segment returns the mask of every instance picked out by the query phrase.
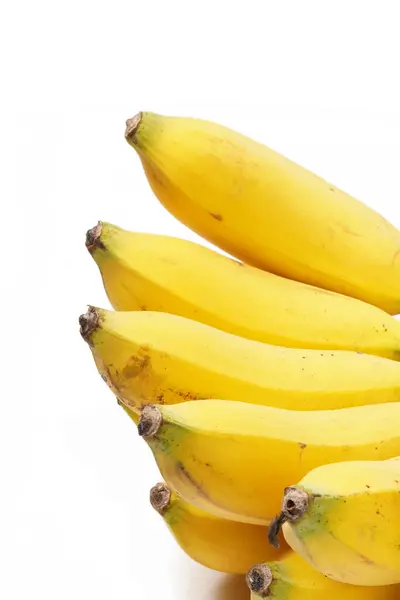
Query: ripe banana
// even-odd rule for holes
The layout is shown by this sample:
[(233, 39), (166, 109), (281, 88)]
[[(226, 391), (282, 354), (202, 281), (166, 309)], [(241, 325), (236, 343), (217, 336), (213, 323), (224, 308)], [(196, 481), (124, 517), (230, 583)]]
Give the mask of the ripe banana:
[(400, 403), (374, 405), (328, 411), (292, 411), (232, 401), (204, 400), (200, 402), (192, 401), (170, 406), (145, 405), (138, 426), (138, 432), (149, 444), (163, 477), (187, 501), (201, 509), (221, 517), (252, 523), (268, 524), (280, 508), (282, 490), (317, 466), (334, 462), (357, 460), (381, 460), (400, 454)]
[(152, 189), (164, 206), (178, 219), (205, 238), (243, 261), (279, 275), (365, 300), (393, 314), (400, 313), (400, 232), (374, 210), (281, 155), (255, 141), (218, 124), (196, 119), (166, 117), (145, 111), (128, 120), (125, 135), (129, 144), (137, 151)]
[(159, 483), (152, 488), (150, 494), (150, 501), (153, 507), (163, 518), (169, 529), (179, 545), (192, 559), (212, 569), (228, 573), (241, 574), (245, 573), (253, 563), (262, 560), (275, 560), (289, 551), (285, 542), (279, 551), (269, 545), (267, 539), (267, 529), (261, 526), (237, 522), (216, 517), (196, 508), (188, 503), (176, 493), (165, 483)]
[(89, 344), (99, 372), (122, 402), (136, 411), (146, 404), (173, 404), (189, 400), (212, 398), (243, 401), (295, 410), (315, 410), (341, 408), (360, 405), (400, 401), (400, 363), (376, 356), (346, 351), (319, 351), (277, 347), (245, 339), (188, 319), (161, 312), (116, 312), (90, 307), (87, 313), (80, 317), (81, 333)]
[(317, 572), (295, 553), (290, 552), (278, 561), (267, 562), (255, 565), (247, 574), (246, 580), (251, 593), (251, 599), (267, 598), (271, 600), (327, 600), (395, 600), (400, 597), (400, 587), (393, 585), (389, 586), (369, 587), (348, 585), (334, 581)]
[(109, 300), (116, 310), (144, 310), (168, 312), (193, 319), (243, 337), (286, 347), (326, 349), (345, 349), (359, 351), (400, 360), (400, 323), (379, 309), (361, 301), (277, 276), (242, 264), (198, 244), (167, 236), (130, 232), (107, 223), (100, 223), (87, 233), (87, 247), (99, 267)]
[[(288, 544), (316, 569), (335, 580), (356, 585), (379, 586), (400, 583), (400, 460), (346, 462), (322, 466), (311, 471), (301, 479), (299, 484), (285, 490), (281, 513), (277, 520), (279, 525), (283, 524), (283, 533)], [(276, 521), (271, 528), (272, 534), (279, 528)], [(359, 428), (365, 428), (362, 420)], [(385, 443), (382, 436), (381, 448)]]

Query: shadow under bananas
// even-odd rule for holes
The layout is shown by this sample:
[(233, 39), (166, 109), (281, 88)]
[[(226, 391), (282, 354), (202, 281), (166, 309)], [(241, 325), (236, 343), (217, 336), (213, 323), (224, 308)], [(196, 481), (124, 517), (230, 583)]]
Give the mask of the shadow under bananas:
[(209, 600), (249, 600), (250, 596), (249, 590), (246, 584), (244, 575), (227, 575), (222, 578), (220, 582), (211, 596)]

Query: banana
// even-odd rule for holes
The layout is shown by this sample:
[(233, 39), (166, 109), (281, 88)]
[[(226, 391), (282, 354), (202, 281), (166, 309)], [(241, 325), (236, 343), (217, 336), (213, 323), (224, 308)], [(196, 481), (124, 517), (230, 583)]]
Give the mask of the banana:
[(292, 551), (279, 560), (275, 561), (267, 561), (256, 565), (249, 570), (246, 580), (251, 593), (251, 599), (267, 598), (271, 600), (322, 600), (365, 600), (397, 600), (400, 596), (400, 588), (396, 585), (376, 587), (353, 586), (340, 583), (326, 577), (315, 570), (299, 556)]
[(379, 357), (347, 351), (324, 351), (283, 348), (245, 339), (185, 318), (161, 312), (116, 312), (90, 307), (87, 313), (80, 318), (82, 336), (89, 344), (99, 372), (122, 402), (136, 411), (146, 404), (174, 404), (188, 400), (211, 398), (243, 401), (295, 410), (315, 410), (341, 408), (360, 405), (400, 401), (400, 363)]
[(150, 490), (150, 501), (152, 506), (163, 518), (169, 529), (179, 545), (186, 554), (198, 563), (215, 570), (235, 574), (244, 574), (254, 562), (262, 560), (274, 560), (285, 554), (288, 550), (286, 543), (278, 550), (268, 544), (266, 527), (221, 519), (198, 509), (188, 503), (163, 482), (156, 485)]
[(107, 223), (100, 223), (87, 232), (86, 245), (100, 270), (109, 300), (116, 310), (145, 310), (166, 312), (193, 319), (243, 337), (285, 347), (325, 349), (343, 349), (359, 351), (400, 360), (400, 323), (381, 310), (361, 301), (277, 276), (245, 265), (195, 243), (167, 236), (130, 232)]
[(282, 489), (304, 476), (315, 467), (333, 462), (359, 460), (380, 460), (400, 455), (400, 403), (374, 405), (328, 411), (292, 411), (232, 401), (204, 400), (187, 402), (170, 406), (145, 405), (139, 420), (138, 432), (149, 445), (164, 479), (187, 501), (201, 509), (218, 516), (256, 524), (268, 524), (280, 508)]
[(203, 120), (160, 116), (153, 113), (143, 112), (128, 120), (125, 135), (128, 142), (138, 153), (151, 188), (161, 202), (175, 217), (209, 241), (245, 262), (283, 276), (361, 299), (379, 307), (392, 314), (400, 313), (400, 232), (379, 214), (359, 201), (267, 147), (223, 126)]
[(284, 536), (289, 545), (316, 569), (332, 579), (349, 584), (369, 586), (380, 586), (400, 583), (400, 460), (383, 460), (344, 462), (322, 466), (311, 471), (303, 477), (297, 485), (286, 488), (282, 504), (282, 512), (271, 527), (270, 538), (273, 543), (274, 534), (283, 523)]

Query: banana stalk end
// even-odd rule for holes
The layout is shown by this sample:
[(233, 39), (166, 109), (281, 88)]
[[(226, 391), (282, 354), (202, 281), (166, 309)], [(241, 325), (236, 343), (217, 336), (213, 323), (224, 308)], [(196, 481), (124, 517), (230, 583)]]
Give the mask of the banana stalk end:
[(129, 144), (136, 144), (135, 135), (142, 119), (142, 113), (140, 112), (133, 117), (127, 120), (126, 122), (125, 137)]
[(251, 568), (248, 572), (246, 576), (246, 581), (247, 585), (252, 593), (261, 597), (267, 597), (269, 593), (269, 589), (273, 579), (271, 569), (265, 564), (257, 564)]
[(289, 487), (285, 489), (284, 496), (282, 504), (282, 512), (285, 516), (286, 520), (292, 522), (299, 519), (304, 515), (308, 508), (309, 501), (309, 497), (307, 492), (296, 487)]
[(138, 425), (138, 432), (141, 437), (147, 437), (145, 438), (153, 437), (157, 434), (162, 424), (163, 420), (162, 415), (160, 411), (156, 406), (152, 405), (146, 405), (143, 409)]
[(157, 484), (151, 488), (150, 493), (150, 501), (151, 505), (159, 514), (163, 515), (165, 511), (169, 504), (171, 497), (171, 491), (166, 483), (162, 482)]
[(96, 308), (90, 305), (87, 312), (79, 316), (80, 333), (82, 337), (87, 343), (91, 344), (91, 337), (94, 331), (99, 327), (99, 323), (100, 319), (99, 314)]
[(96, 248), (100, 249), (105, 250), (105, 246), (101, 239), (102, 229), (103, 225), (101, 221), (98, 221), (97, 225), (87, 231), (86, 236), (86, 240), (85, 244), (89, 252), (92, 253)]

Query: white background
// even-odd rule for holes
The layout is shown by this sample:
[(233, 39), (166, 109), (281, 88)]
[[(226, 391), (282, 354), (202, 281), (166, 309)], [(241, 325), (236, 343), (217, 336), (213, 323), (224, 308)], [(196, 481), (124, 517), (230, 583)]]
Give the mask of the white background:
[(127, 228), (197, 238), (166, 213), (150, 192), (137, 157), (124, 140), (124, 120), (141, 110), (206, 118), (224, 123), (266, 143), (372, 205), (399, 226), (400, 104), (400, 39), (397, 1), (298, 1), (192, 2), (136, 0), (107, 2), (37, 0), (4, 4), (0, 16), (1, 96), (1, 278), (1, 318), (0, 513), (0, 595), (1, 599), (82, 600), (154, 600), (239, 600), (248, 596), (241, 579), (232, 580), (192, 563), (180, 550), (148, 503), (148, 490), (160, 478), (148, 448), (96, 372), (90, 353), (79, 335), (77, 319), (88, 303), (108, 307), (98, 272), (84, 245), (85, 232), (101, 218)]

